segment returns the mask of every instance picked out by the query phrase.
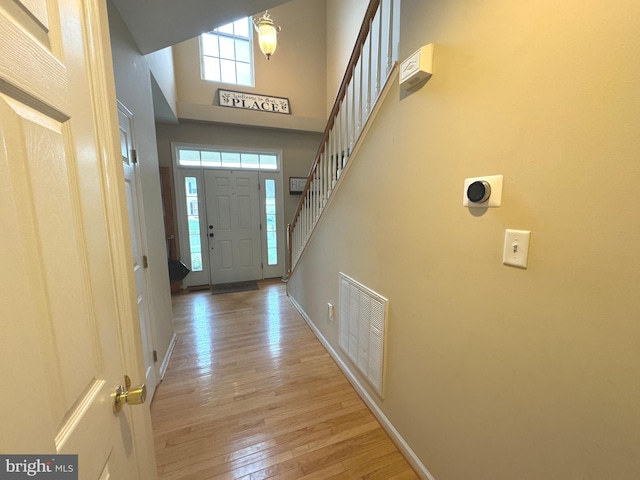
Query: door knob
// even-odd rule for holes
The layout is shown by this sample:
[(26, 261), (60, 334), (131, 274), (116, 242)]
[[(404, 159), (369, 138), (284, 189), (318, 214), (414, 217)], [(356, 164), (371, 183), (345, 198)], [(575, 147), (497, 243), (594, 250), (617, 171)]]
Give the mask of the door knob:
[(209, 237), (212, 238), (214, 237), (214, 233), (209, 233)]
[(125, 386), (120, 385), (112, 395), (113, 401), (113, 410), (115, 414), (119, 413), (125, 403), (126, 404), (135, 405), (144, 403), (146, 399), (146, 385), (144, 384), (131, 388), (131, 381), (127, 374), (125, 376)]

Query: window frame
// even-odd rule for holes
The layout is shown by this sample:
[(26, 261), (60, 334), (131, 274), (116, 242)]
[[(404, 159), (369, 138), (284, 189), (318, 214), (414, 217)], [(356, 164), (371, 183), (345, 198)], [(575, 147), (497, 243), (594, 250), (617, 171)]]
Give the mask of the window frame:
[[(175, 166), (180, 169), (208, 169), (231, 170), (242, 170), (277, 173), (282, 171), (282, 150), (250, 148), (246, 147), (234, 147), (211, 145), (176, 143), (172, 143), (173, 147), (173, 156)], [(240, 155), (242, 163), (242, 155), (257, 155), (272, 156), (276, 158), (276, 168), (244, 167), (242, 165), (226, 166), (222, 165), (218, 166), (202, 165), (202, 152), (238, 155)], [(180, 164), (180, 150), (198, 151), (200, 154), (200, 159), (198, 164)]]
[[(243, 18), (247, 23), (248, 33), (248, 37), (235, 34), (235, 25), (243, 19), (239, 19), (226, 25), (221, 26), (208, 32), (201, 34), (199, 38), (201, 71), (201, 77), (204, 81), (249, 87), (255, 87), (255, 61), (253, 41), (253, 28), (252, 17)], [(233, 59), (222, 57), (220, 49), (220, 37), (233, 40), (234, 50)], [(218, 48), (218, 56), (205, 54), (205, 46), (204, 44), (206, 35), (213, 36), (217, 36)], [(227, 61), (233, 61), (234, 67), (235, 82), (231, 82), (223, 79), (223, 68), (221, 64), (222, 60)], [(218, 80), (209, 78), (206, 75), (207, 69), (205, 65), (207, 58), (217, 59), (218, 63)], [(249, 56), (249, 62), (245, 62), (237, 59), (236, 41), (246, 42), (248, 44)], [(249, 76), (250, 83), (238, 83), (238, 64), (248, 65), (250, 70)], [(229, 33), (221, 30), (229, 26), (233, 27), (234, 33)]]

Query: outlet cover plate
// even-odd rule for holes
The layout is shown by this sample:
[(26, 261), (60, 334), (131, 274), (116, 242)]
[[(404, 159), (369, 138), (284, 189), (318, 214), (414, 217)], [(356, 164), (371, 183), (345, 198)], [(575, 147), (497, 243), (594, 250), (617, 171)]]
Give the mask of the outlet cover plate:
[(333, 304), (331, 303), (327, 303), (327, 314), (328, 320), (329, 322), (333, 322), (335, 318), (335, 309)]

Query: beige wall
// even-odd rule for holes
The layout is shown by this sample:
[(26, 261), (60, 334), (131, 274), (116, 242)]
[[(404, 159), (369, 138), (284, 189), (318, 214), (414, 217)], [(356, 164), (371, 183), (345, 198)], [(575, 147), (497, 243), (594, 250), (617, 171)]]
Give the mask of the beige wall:
[(155, 116), (156, 120), (161, 119), (170, 123), (177, 123), (177, 96), (173, 58), (173, 47), (168, 47), (144, 56), (150, 69), (152, 77), (152, 90), (154, 105)]
[(337, 95), (338, 90), (343, 79), (348, 62), (353, 50), (369, 1), (365, 0), (326, 0), (326, 50), (327, 64), (326, 73), (327, 117), (331, 111)]
[(160, 361), (164, 359), (173, 336), (172, 311), (167, 264), (167, 254), (160, 187), (150, 72), (149, 67), (135, 45), (122, 19), (113, 5), (109, 1), (109, 19), (117, 98), (134, 114), (133, 127), (138, 154), (147, 249), (147, 255), (149, 259), (149, 300), (154, 333), (154, 345)]
[(300, 195), (288, 195), (288, 179), (293, 176), (304, 177), (308, 175), (311, 164), (320, 143), (321, 134), (310, 132), (298, 132), (196, 122), (183, 122), (179, 125), (157, 124), (157, 131), (158, 153), (161, 166), (171, 167), (172, 163), (171, 142), (230, 147), (282, 150), (283, 168), (283, 178), (286, 190), (285, 195), (284, 216), (282, 228), (286, 228), (286, 224), (290, 222), (300, 199)]
[[(636, 131), (640, 114), (640, 46), (638, 32), (640, 4), (632, 0), (613, 2), (542, 1), (534, 4), (488, 0), (483, 2), (402, 0), (401, 59), (428, 42), (436, 43), (433, 78), (420, 90), (406, 95), (394, 87), (350, 169), (289, 285), (290, 291), (338, 352), (337, 323), (326, 322), (326, 302), (338, 303), (338, 272), (342, 271), (390, 299), (386, 399), (377, 403), (437, 480), (637, 479), (640, 468), (640, 242), (640, 137)], [(504, 174), (503, 206), (474, 214), (462, 206), (464, 177)], [(528, 270), (501, 265), (505, 228), (532, 230)]]
[[(206, 81), (201, 79), (199, 37), (174, 46), (174, 54), (178, 95), (178, 116), (185, 119), (220, 122), (311, 131), (323, 131), (326, 123), (325, 88), (325, 0), (295, 0), (269, 10), (271, 18), (283, 28), (278, 37), (277, 52), (268, 60), (261, 54), (257, 41), (258, 36), (254, 34), (255, 88)], [(218, 88), (289, 98), (292, 115), (282, 115), (220, 107), (217, 98)]]

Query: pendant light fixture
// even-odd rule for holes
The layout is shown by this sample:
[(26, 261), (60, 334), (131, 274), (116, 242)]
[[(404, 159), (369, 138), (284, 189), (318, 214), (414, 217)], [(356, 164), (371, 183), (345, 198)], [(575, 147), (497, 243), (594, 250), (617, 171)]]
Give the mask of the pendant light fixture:
[(277, 33), (282, 29), (278, 25), (274, 23), (267, 11), (264, 14), (257, 22), (254, 18), (254, 24), (255, 28), (258, 33), (258, 38), (260, 49), (269, 61), (271, 55), (275, 52), (277, 45)]

